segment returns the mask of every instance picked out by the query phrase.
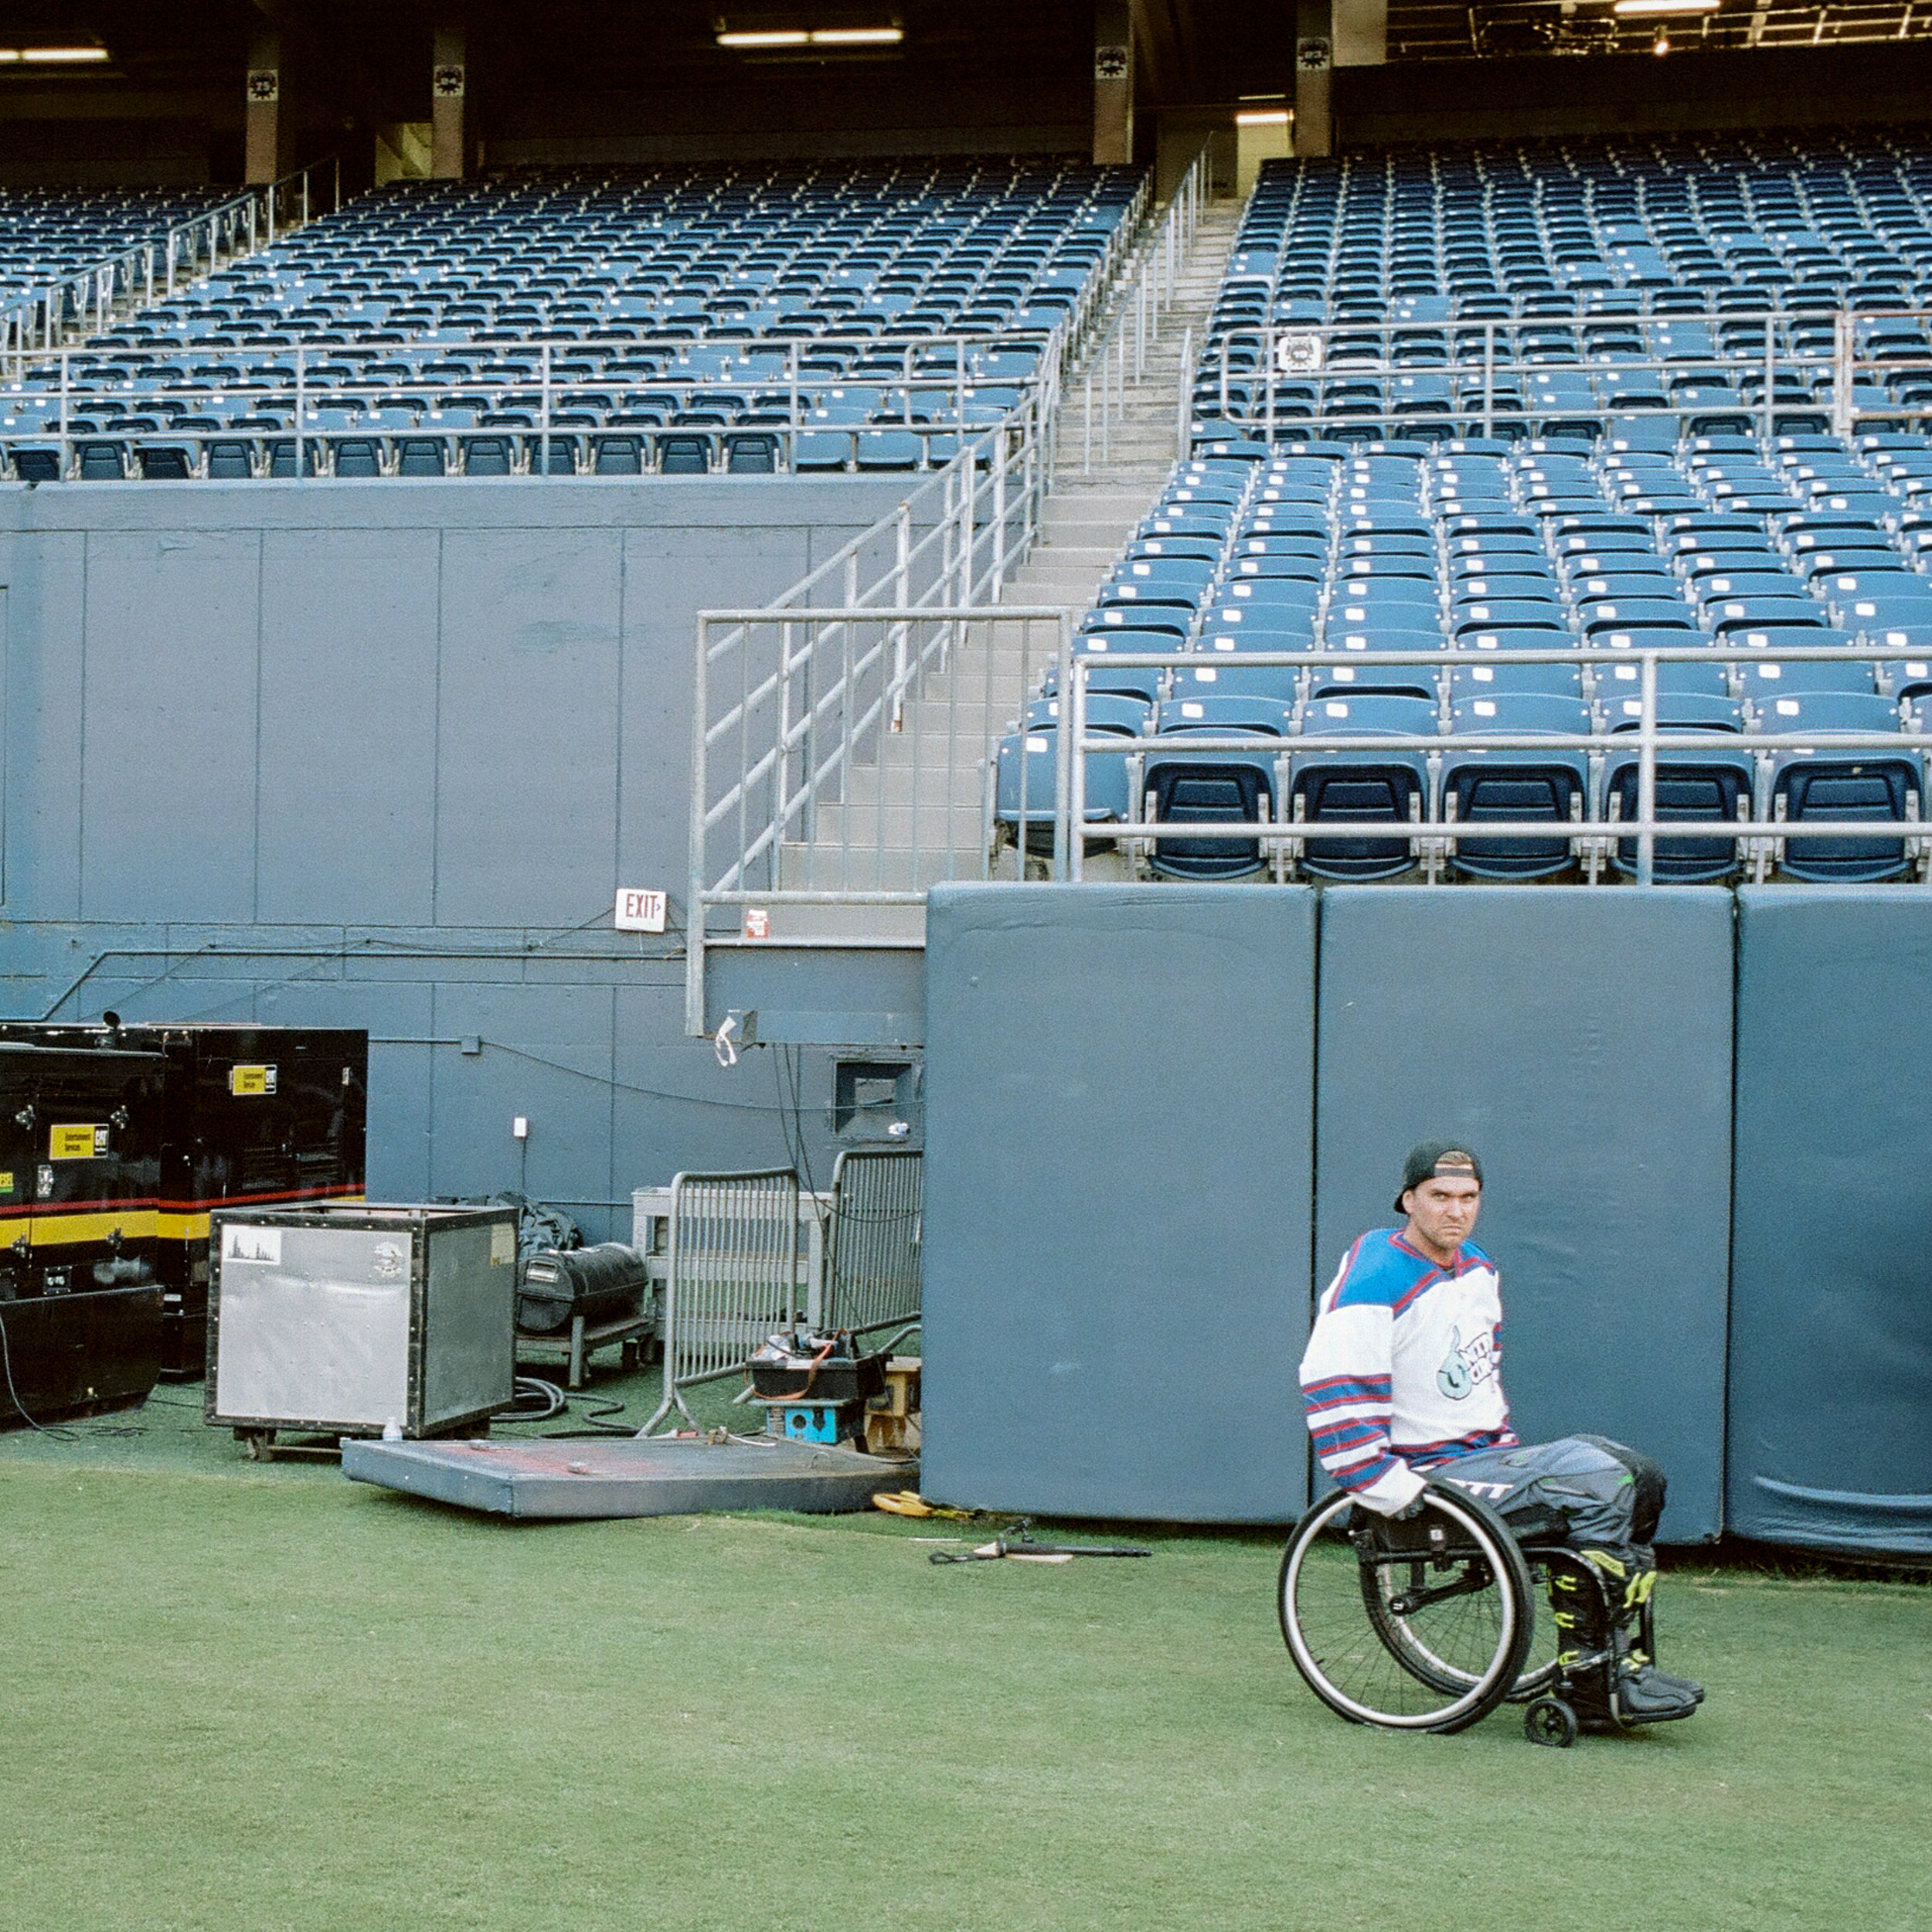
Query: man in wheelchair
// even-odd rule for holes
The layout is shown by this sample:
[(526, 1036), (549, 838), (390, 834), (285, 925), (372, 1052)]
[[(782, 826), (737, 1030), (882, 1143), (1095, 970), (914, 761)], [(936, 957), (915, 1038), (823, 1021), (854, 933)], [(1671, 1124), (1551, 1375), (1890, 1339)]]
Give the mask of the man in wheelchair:
[(1481, 1205), (1482, 1165), (1473, 1152), (1447, 1142), (1427, 1141), (1410, 1152), (1396, 1206), (1406, 1224), (1364, 1233), (1351, 1249), (1321, 1301), (1300, 1373), (1308, 1423), (1323, 1468), (1365, 1509), (1387, 1520), (1386, 1540), (1400, 1544), (1402, 1523), (1423, 1514), (1426, 1475), (1481, 1499), (1517, 1537), (1575, 1551), (1577, 1561), (1549, 1563), (1546, 1579), (1572, 1702), (1585, 1728), (1616, 1728), (1689, 1717), (1703, 1699), (1701, 1685), (1660, 1672), (1645, 1648), (1656, 1569), (1651, 1543), (1665, 1497), (1665, 1472), (1641, 1454), (1601, 1437), (1577, 1435), (1540, 1444), (1522, 1444), (1511, 1428), (1500, 1375), (1502, 1311), (1496, 1265), (1470, 1240)]

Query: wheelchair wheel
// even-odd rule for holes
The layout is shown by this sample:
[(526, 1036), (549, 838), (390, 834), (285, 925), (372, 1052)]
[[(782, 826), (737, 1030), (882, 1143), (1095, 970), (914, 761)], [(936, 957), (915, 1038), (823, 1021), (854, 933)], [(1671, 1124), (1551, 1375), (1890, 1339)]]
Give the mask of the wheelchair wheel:
[(1359, 1508), (1345, 1492), (1318, 1502), (1293, 1532), (1281, 1568), (1279, 1607), (1283, 1634), (1297, 1668), (1318, 1698), (1350, 1721), (1393, 1729), (1452, 1733), (1481, 1719), (1516, 1690), (1532, 1638), (1535, 1612), (1528, 1571), (1517, 1545), (1492, 1510), (1468, 1495), (1432, 1484), (1420, 1517), (1395, 1524)]

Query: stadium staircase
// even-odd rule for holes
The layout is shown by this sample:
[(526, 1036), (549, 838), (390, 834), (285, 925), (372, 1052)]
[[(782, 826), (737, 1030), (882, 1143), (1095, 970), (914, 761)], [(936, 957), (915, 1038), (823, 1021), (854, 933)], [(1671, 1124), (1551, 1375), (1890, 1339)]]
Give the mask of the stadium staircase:
[[(1083, 609), (1159, 492), (1176, 458), (1179, 403), (1193, 372), (1182, 365), (1185, 345), (1202, 343), (1241, 217), (1242, 204), (1232, 200), (1207, 202), (1176, 279), (1176, 297), (1145, 357), (1143, 374), (1118, 391), (1104, 460), (1097, 426), (1090, 447), (1083, 433), (1085, 386), (1090, 362), (1105, 353), (1114, 315), (1104, 314), (1090, 335), (1088, 357), (1065, 379), (1052, 482), (1036, 548), (1003, 586), (1003, 605)], [(944, 723), (957, 687), (961, 706), (978, 713), (988, 687), (1006, 697), (1001, 717), (1016, 719), (1026, 696), (1017, 628), (1008, 625), (992, 640), (976, 627), (947, 670), (931, 678), (906, 709), (902, 730), (885, 740), (879, 764), (854, 770), (845, 804), (820, 808), (815, 842), (784, 847), (781, 875), (788, 887), (924, 888), (948, 877), (980, 877), (985, 765), (990, 745), (955, 742)], [(923, 937), (923, 906), (821, 906), (788, 908), (787, 931), (821, 937), (917, 940)], [(1038, 631), (1024, 681), (1036, 686), (1053, 649)], [(914, 768), (925, 774), (919, 787), (920, 859), (911, 846)], [(940, 811), (949, 813), (956, 864), (930, 849), (942, 842)], [(1110, 876), (1111, 853), (1088, 859), (1089, 877)], [(1015, 853), (1002, 852), (998, 876), (1013, 877)], [(844, 840), (851, 838), (851, 871), (845, 872)], [(946, 765), (946, 784), (937, 784), (938, 764)]]

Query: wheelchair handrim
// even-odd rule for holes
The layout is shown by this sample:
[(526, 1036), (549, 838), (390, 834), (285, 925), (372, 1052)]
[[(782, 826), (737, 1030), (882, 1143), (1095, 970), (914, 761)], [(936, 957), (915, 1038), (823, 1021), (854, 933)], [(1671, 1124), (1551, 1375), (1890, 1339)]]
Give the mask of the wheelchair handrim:
[[(1298, 1617), (1290, 1613), (1307, 1555), (1338, 1517), (1355, 1506), (1354, 1497), (1340, 1492), (1297, 1528), (1281, 1579), (1279, 1607), (1284, 1637), (1298, 1672), (1321, 1700), (1349, 1719), (1379, 1728), (1423, 1731), (1454, 1730), (1475, 1722), (1503, 1700), (1509, 1692), (1497, 1687), (1494, 1670), (1474, 1680), (1465, 1694), (1434, 1709), (1414, 1713), (1387, 1712), (1363, 1703), (1336, 1684), (1308, 1648)], [(1502, 1585), (1508, 1560), (1491, 1562), (1502, 1615), (1494, 1654), (1498, 1658), (1515, 1655), (1520, 1633), (1516, 1593)], [(1485, 1559), (1502, 1556), (1490, 1530), (1453, 1495), (1437, 1491), (1430, 1500), (1468, 1532)], [(1509, 1678), (1512, 1689), (1519, 1672), (1512, 1669)], [(1395, 1657), (1397, 1668), (1408, 1668)]]

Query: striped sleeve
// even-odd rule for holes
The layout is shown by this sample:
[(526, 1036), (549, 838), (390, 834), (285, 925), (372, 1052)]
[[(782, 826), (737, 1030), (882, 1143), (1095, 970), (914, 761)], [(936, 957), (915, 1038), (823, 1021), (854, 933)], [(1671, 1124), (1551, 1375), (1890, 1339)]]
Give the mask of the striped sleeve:
[(1396, 1514), (1423, 1492), (1425, 1483), (1390, 1447), (1392, 1310), (1380, 1302), (1338, 1303), (1333, 1287), (1323, 1301), (1300, 1369), (1305, 1414), (1318, 1458), (1326, 1473), (1365, 1505), (1384, 1515)]

